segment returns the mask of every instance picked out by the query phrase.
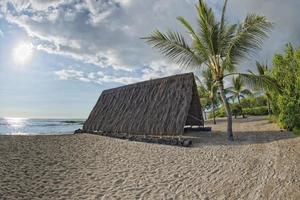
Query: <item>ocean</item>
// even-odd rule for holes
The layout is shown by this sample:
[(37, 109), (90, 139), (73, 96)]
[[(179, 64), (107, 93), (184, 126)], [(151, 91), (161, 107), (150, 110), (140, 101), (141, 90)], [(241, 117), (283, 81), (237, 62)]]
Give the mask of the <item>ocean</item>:
[(84, 120), (82, 119), (41, 119), (21, 118), (0, 118), (0, 135), (51, 135), (56, 134), (54, 135), (63, 134), (73, 134), (76, 129), (82, 128)]

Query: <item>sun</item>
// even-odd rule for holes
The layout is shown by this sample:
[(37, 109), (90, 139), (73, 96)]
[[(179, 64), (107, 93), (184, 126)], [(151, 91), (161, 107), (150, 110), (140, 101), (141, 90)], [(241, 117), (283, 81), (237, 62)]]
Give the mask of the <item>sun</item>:
[(13, 56), (14, 62), (16, 62), (18, 64), (24, 64), (26, 63), (31, 59), (33, 51), (33, 47), (32, 43), (26, 43), (25, 42), (18, 44), (13, 50)]

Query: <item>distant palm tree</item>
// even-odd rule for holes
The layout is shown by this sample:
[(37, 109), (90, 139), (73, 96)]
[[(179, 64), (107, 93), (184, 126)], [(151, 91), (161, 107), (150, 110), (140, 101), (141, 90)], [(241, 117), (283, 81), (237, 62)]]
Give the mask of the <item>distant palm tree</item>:
[(211, 109), (213, 114), (213, 121), (215, 125), (216, 123), (216, 119), (215, 110), (217, 106), (218, 102), (217, 93), (218, 88), (214, 82), (211, 71), (208, 68), (207, 70), (203, 70), (202, 73), (203, 81), (200, 81), (200, 80), (197, 76), (197, 81), (198, 79), (200, 83), (200, 84), (198, 87), (198, 91), (201, 97), (201, 104), (209, 109)]
[(200, 97), (200, 101), (201, 105), (203, 108), (203, 113), (205, 121), (207, 119), (206, 110), (206, 109), (210, 109), (211, 108), (211, 104), (209, 98), (208, 99), (209, 95), (207, 90), (202, 84), (197, 86), (198, 93)]
[(203, 81), (202, 85), (203, 87), (202, 91), (204, 90), (203, 94), (201, 95), (202, 97), (207, 99), (212, 110), (213, 116), (213, 121), (215, 125), (216, 123), (215, 115), (215, 111), (217, 104), (218, 99), (217, 98), (217, 89), (218, 89), (215, 84), (211, 71), (212, 70), (207, 69), (207, 70), (202, 71)]
[(230, 87), (226, 89), (229, 95), (230, 94), (232, 96), (228, 97), (228, 99), (232, 99), (234, 101), (236, 98), (238, 101), (238, 102), (242, 116), (245, 118), (245, 116), (243, 112), (242, 108), (240, 104), (240, 99), (243, 98), (248, 95), (252, 95), (252, 92), (248, 89), (245, 88), (245, 85), (243, 81), (240, 76), (235, 77), (237, 78), (233, 77), (232, 80), (232, 87)]
[(272, 25), (265, 17), (253, 14), (248, 14), (243, 23), (237, 24), (229, 24), (225, 19), (225, 15), (227, 0), (225, 0), (221, 15), (221, 20), (217, 20), (213, 11), (206, 4), (203, 0), (199, 0), (199, 2), (196, 6), (197, 16), (197, 30), (194, 30), (190, 24), (185, 18), (181, 16), (177, 18), (187, 30), (191, 37), (192, 43), (188, 44), (183, 36), (177, 32), (169, 31), (163, 33), (158, 30), (154, 31), (150, 36), (143, 38), (155, 48), (159, 49), (161, 53), (174, 62), (184, 67), (197, 68), (204, 66), (208, 67), (213, 75), (213, 78), (219, 90), (225, 109), (227, 116), (227, 134), (229, 140), (233, 140), (232, 125), (232, 113), (227, 99), (225, 94), (224, 85), (224, 77), (234, 74), (240, 74), (243, 79), (249, 82), (263, 83), (267, 81), (263, 78), (250, 74), (233, 73), (241, 59), (248, 57), (261, 47), (263, 39), (267, 37), (267, 33), (271, 29)]
[[(267, 99), (268, 113), (269, 117), (272, 114), (271, 105), (270, 106), (272, 98), (271, 94), (271, 90), (275, 90), (280, 93), (281, 93), (281, 88), (277, 83), (271, 87), (267, 84), (259, 85), (258, 86), (254, 85), (255, 89), (262, 91), (265, 95)], [(258, 72), (258, 76), (264, 77), (262, 76), (265, 76), (269, 78), (267, 79), (272, 79), (272, 77), (270, 75), (269, 69), (267, 64), (258, 63), (260, 62), (256, 61), (256, 67)], [(255, 74), (253, 72), (249, 70), (249, 73)], [(274, 82), (276, 82), (275, 78), (273, 81)]]

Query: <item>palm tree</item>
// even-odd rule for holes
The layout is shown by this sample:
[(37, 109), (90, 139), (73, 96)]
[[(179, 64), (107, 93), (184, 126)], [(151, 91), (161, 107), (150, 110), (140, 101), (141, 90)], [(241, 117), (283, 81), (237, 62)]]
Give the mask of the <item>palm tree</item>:
[(141, 39), (144, 39), (155, 48), (159, 49), (160, 52), (174, 62), (184, 67), (195, 68), (206, 66), (210, 69), (214, 80), (217, 86), (225, 108), (227, 116), (227, 134), (229, 140), (233, 140), (232, 125), (232, 113), (225, 94), (224, 85), (224, 77), (234, 74), (240, 74), (243, 79), (249, 81), (253, 81), (257, 83), (262, 83), (268, 81), (257, 76), (250, 74), (233, 73), (236, 69), (237, 64), (243, 59), (248, 57), (261, 47), (262, 42), (267, 36), (268, 31), (271, 29), (272, 25), (264, 16), (249, 14), (241, 24), (229, 24), (225, 19), (227, 0), (225, 0), (220, 20), (217, 20), (212, 9), (208, 7), (204, 0), (200, 0), (196, 6), (198, 27), (196, 31), (185, 18), (181, 16), (177, 18), (187, 30), (192, 41), (190, 45), (180, 33), (168, 30), (166, 33), (156, 30), (149, 36)]
[(200, 97), (200, 101), (202, 108), (203, 106), (203, 111), (204, 119), (206, 120), (207, 118), (205, 110), (209, 109), (211, 108), (211, 104), (209, 98), (208, 99), (209, 95), (207, 90), (202, 84), (197, 86), (198, 93)]
[(217, 98), (217, 88), (215, 84), (214, 83), (213, 77), (211, 72), (209, 69), (207, 70), (202, 71), (203, 81), (202, 86), (201, 84), (202, 90), (201, 88), (202, 93), (201, 95), (202, 97), (207, 99), (208, 100), (207, 104), (211, 107), (213, 114), (213, 121), (215, 125), (216, 123), (215, 115), (215, 111), (217, 104), (218, 99)]
[(233, 77), (232, 80), (232, 84), (233, 86), (226, 89), (227, 91), (231, 96), (227, 98), (234, 100), (233, 101), (236, 99), (238, 100), (239, 108), (244, 119), (245, 117), (245, 116), (243, 112), (242, 108), (240, 104), (240, 99), (243, 98), (248, 95), (252, 95), (252, 92), (248, 89), (245, 88), (245, 85), (243, 81), (240, 76), (235, 77), (237, 78)]
[[(257, 89), (263, 92), (265, 95), (267, 99), (268, 113), (269, 117), (272, 113), (271, 106), (272, 95), (271, 97), (271, 90), (275, 90), (280, 93), (282, 92), (281, 89), (281, 87), (276, 83), (277, 84), (272, 87), (270, 87), (270, 86), (266, 84), (267, 85), (257, 86), (253, 86)], [(258, 72), (258, 76), (262, 76), (261, 77), (265, 76), (269, 76), (269, 79), (273, 79), (272, 78), (270, 75), (269, 69), (267, 64), (258, 63), (260, 62), (256, 61), (256, 67)], [(255, 74), (251, 71), (248, 71), (253, 74)], [(276, 82), (276, 80), (273, 81)]]

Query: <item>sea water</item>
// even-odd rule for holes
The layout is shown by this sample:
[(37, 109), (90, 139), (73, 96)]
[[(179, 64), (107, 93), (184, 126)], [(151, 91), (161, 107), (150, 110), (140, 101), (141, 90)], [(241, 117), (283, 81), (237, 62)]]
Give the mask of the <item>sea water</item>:
[(72, 134), (77, 129), (82, 128), (84, 120), (82, 119), (42, 119), (20, 118), (0, 118), (0, 135), (43, 135)]

